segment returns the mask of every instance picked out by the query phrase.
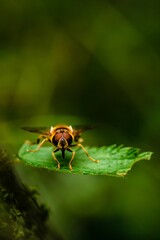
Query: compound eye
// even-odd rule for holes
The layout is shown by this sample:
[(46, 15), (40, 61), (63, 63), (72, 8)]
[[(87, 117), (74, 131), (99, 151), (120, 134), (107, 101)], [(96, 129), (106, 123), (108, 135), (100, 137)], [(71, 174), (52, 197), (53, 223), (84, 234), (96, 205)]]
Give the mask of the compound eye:
[(55, 139), (55, 135), (52, 139), (52, 141), (53, 145), (57, 146), (58, 145), (58, 141)]
[(65, 131), (61, 132), (57, 132), (53, 137), (51, 141), (53, 144), (53, 145), (58, 146), (59, 142), (60, 144), (60, 145), (65, 147), (66, 145), (69, 146), (70, 146), (73, 140), (72, 136), (67, 132), (63, 132)]
[(70, 146), (73, 140), (72, 136), (68, 133), (64, 133), (63, 135), (66, 140), (68, 144), (68, 146)]
[(52, 142), (56, 147), (58, 144), (59, 140), (62, 136), (62, 133), (58, 133), (60, 132), (56, 133), (54, 137), (52, 138)]

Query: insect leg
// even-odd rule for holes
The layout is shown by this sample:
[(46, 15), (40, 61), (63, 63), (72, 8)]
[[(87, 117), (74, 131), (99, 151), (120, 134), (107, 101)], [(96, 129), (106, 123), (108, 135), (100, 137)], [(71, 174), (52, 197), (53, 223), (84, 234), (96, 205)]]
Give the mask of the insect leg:
[(91, 161), (95, 162), (99, 162), (99, 160), (96, 160), (89, 155), (87, 151), (82, 144), (79, 143), (75, 146), (78, 146), (82, 148), (84, 152)]
[(53, 159), (57, 162), (57, 166), (59, 170), (60, 168), (60, 164), (54, 153), (58, 151), (60, 149), (57, 148), (53, 151), (52, 152)]
[(44, 142), (48, 141), (48, 138), (46, 138), (38, 145), (37, 149), (32, 150), (28, 150), (28, 152), (35, 152), (39, 151), (42, 146), (44, 143)]
[(69, 148), (66, 149), (71, 152), (72, 152), (72, 156), (70, 162), (69, 163), (69, 167), (71, 171), (72, 169), (72, 165), (71, 164), (73, 160), (75, 155), (75, 151), (74, 151)]
[(40, 135), (37, 140), (37, 143), (38, 145), (40, 141), (43, 137), (43, 135)]

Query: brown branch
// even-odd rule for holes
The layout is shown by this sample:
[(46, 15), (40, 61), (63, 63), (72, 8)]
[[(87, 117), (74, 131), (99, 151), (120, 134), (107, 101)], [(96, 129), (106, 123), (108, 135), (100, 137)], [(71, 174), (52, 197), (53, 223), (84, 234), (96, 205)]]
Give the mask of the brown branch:
[(0, 189), (1, 193), (0, 195), (2, 204), (9, 215), (9, 219), (11, 219), (11, 222), (15, 224), (16, 222), (17, 229), (13, 229), (13, 236), (20, 234), (21, 231), (22, 235), (22, 239), (31, 239), (29, 238), (36, 239), (53, 239), (60, 240), (61, 238), (57, 235), (53, 229), (51, 230), (47, 227), (46, 223), (49, 216), (49, 213), (47, 209), (43, 204), (39, 204), (35, 196), (35, 190), (34, 192), (30, 190), (20, 180), (15, 171), (13, 164), (12, 164), (9, 156), (5, 150), (0, 149)]

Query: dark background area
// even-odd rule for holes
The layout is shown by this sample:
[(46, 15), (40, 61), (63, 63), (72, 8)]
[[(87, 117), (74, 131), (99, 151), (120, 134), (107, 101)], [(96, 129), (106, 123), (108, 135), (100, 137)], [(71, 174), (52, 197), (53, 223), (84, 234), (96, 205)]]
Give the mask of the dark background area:
[(128, 1), (89, 1), (63, 1), (39, 0), (35, 1), (27, 0), (0, 0), (0, 137), (0, 144), (8, 149), (12, 153), (17, 153), (25, 139), (35, 140), (36, 136), (19, 130), (23, 126), (42, 126), (60, 123), (74, 124), (85, 123), (100, 123), (100, 127), (91, 132), (85, 133), (85, 145), (98, 146), (114, 144), (137, 147), (145, 151), (153, 151), (154, 154), (151, 161), (143, 161), (134, 166), (131, 172), (123, 179), (109, 177), (70, 175), (57, 173), (36, 169), (20, 164), (16, 166), (17, 173), (25, 184), (37, 186), (40, 193), (40, 201), (46, 203), (50, 210), (49, 227), (54, 226), (64, 239), (79, 239), (104, 238), (143, 239), (150, 238), (159, 239), (160, 197), (159, 151), (160, 127), (160, 9), (160, 1), (140, 1), (136, 0)]

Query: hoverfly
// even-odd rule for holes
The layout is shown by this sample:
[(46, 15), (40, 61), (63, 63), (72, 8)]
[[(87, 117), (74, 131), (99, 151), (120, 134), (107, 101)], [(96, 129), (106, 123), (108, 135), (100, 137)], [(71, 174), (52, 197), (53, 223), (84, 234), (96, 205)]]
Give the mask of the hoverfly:
[(28, 127), (24, 127), (21, 129), (31, 132), (40, 134), (40, 135), (37, 140), (38, 147), (34, 150), (28, 150), (31, 152), (35, 152), (39, 151), (43, 144), (47, 141), (48, 141), (55, 146), (55, 148), (52, 152), (53, 159), (57, 162), (57, 166), (59, 170), (60, 168), (60, 164), (58, 160), (55, 155), (56, 152), (60, 150), (62, 153), (62, 157), (64, 160), (65, 156), (65, 152), (66, 150), (72, 153), (71, 160), (70, 158), (69, 165), (69, 169), (72, 170), (72, 162), (76, 153), (71, 148), (75, 146), (82, 148), (84, 152), (91, 161), (95, 162), (99, 162), (99, 160), (96, 160), (89, 155), (87, 151), (81, 143), (83, 140), (81, 137), (81, 133), (87, 130), (94, 128), (96, 126), (80, 126), (75, 128), (71, 126), (67, 125), (56, 125), (55, 127), (51, 126), (50, 128), (42, 127), (34, 127), (36, 128)]

